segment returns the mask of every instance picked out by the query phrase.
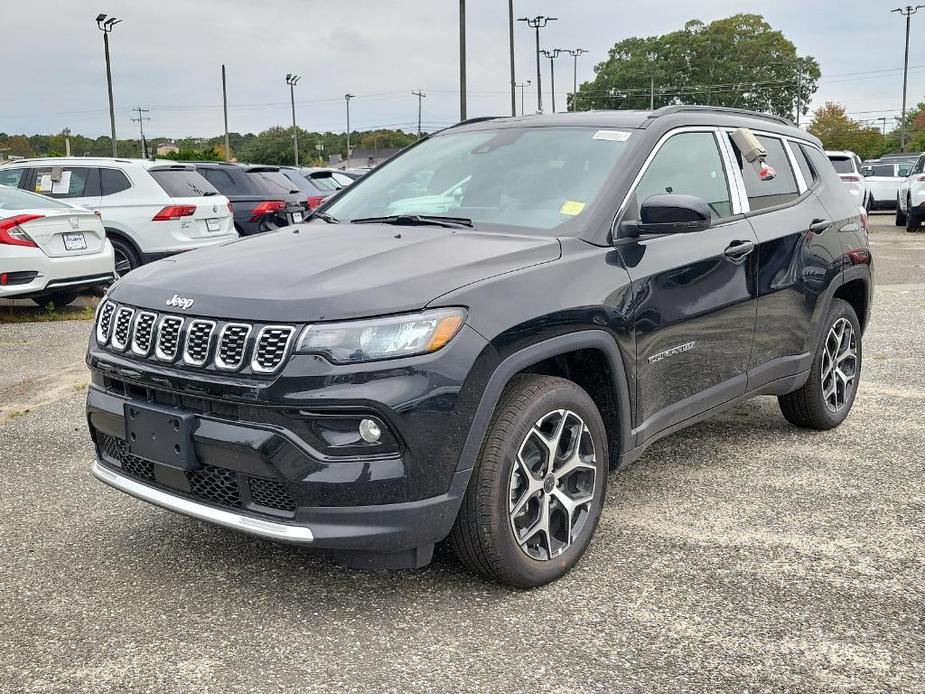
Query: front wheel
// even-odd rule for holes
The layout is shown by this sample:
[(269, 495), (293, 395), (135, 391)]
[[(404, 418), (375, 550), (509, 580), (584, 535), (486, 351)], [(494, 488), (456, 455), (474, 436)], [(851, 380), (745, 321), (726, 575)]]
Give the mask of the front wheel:
[(564, 575), (578, 562), (589, 544), (600, 517), (606, 490), (608, 467), (607, 437), (601, 416), (591, 397), (573, 382), (561, 378), (526, 374), (514, 378), (502, 394), (449, 540), (453, 551), (470, 570), (509, 586), (527, 588), (543, 585)]
[(902, 227), (906, 225), (906, 214), (901, 208), (899, 198), (897, 198), (896, 206), (895, 221), (895, 226)]
[(851, 305), (840, 299), (834, 299), (827, 315), (822, 341), (818, 346), (807, 382), (798, 390), (778, 398), (781, 411), (787, 420), (796, 426), (819, 430), (826, 430), (838, 426), (847, 416), (854, 402), (860, 376), (862, 357), (861, 333), (858, 319)]

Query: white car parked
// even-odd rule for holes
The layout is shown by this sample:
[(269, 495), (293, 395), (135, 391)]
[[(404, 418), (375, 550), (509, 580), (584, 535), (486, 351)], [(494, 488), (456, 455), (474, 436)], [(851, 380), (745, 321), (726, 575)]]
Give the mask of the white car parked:
[(897, 195), (897, 205), (895, 222), (897, 226), (905, 226), (907, 231), (912, 232), (920, 228), (925, 217), (925, 164), (925, 154), (921, 154), (915, 162), (909, 172), (908, 176), (900, 183)]
[(81, 290), (107, 284), (114, 279), (114, 253), (99, 216), (92, 211), (24, 191), (0, 185), (0, 298), (31, 298), (40, 305), (50, 302), (63, 307), (75, 300)]
[(899, 187), (903, 181), (908, 175), (915, 161), (915, 156), (911, 159), (887, 158), (867, 161), (863, 162), (861, 170), (868, 188), (868, 196), (870, 204), (870, 209), (894, 209), (897, 203)]
[(864, 178), (861, 172), (861, 161), (856, 153), (849, 151), (827, 151), (825, 152), (839, 176), (845, 183), (850, 193), (858, 204), (862, 205), (865, 209), (870, 210), (869, 192)]
[(116, 272), (119, 277), (142, 264), (180, 252), (223, 242), (237, 238), (229, 203), (192, 165), (163, 160), (155, 160), (70, 157), (21, 160), (0, 166), (0, 183), (70, 202), (101, 213), (105, 228), (116, 255)]

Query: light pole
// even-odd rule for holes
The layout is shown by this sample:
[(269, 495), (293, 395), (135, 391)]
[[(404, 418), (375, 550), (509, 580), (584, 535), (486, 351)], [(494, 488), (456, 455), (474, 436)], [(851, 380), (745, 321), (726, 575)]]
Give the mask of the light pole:
[(516, 116), (516, 89), (515, 64), (514, 35), (514, 13), (513, 0), (509, 0), (509, 44), (511, 99), (511, 106), (512, 116)]
[(547, 25), (551, 21), (557, 21), (557, 17), (538, 16), (532, 19), (528, 18), (519, 18), (518, 21), (526, 22), (527, 26), (535, 30), (536, 34), (536, 63), (537, 85), (537, 108), (538, 112), (542, 113), (541, 65), (540, 67), (540, 47), (539, 30)]
[(71, 148), (70, 141), (69, 137), (71, 133), (70, 127), (65, 127), (62, 132), (65, 138), (65, 148), (66, 156), (69, 157), (71, 156)]
[(351, 153), (350, 132), (350, 100), (356, 96), (349, 93), (345, 94), (346, 110), (346, 137), (347, 159), (347, 163), (346, 168), (350, 168), (351, 159), (352, 151)]
[(556, 113), (555, 96), (554, 60), (561, 54), (560, 49), (555, 49), (551, 51), (543, 50), (542, 53), (550, 62), (551, 97), (551, 112)]
[(460, 71), (460, 121), (465, 121), (467, 118), (467, 83), (466, 60), (466, 4), (465, 0), (460, 0), (459, 7), (459, 49)]
[(297, 168), (299, 165), (298, 138), (298, 134), (296, 122), (296, 115), (294, 101), (294, 88), (302, 77), (287, 72), (286, 79), (286, 84), (290, 86), (291, 100), (293, 136), (294, 156), (294, 164)]
[(422, 132), (421, 126), (422, 120), (422, 99), (427, 97), (423, 91), (419, 90), (417, 91), (411, 91), (412, 95), (418, 96), (418, 119), (417, 138), (420, 139)]
[(532, 84), (531, 80), (527, 80), (526, 82), (516, 84), (516, 88), (517, 87), (521, 89), (521, 115), (524, 115), (525, 111), (525, 101), (524, 96), (526, 87)]
[(117, 151), (116, 131), (115, 124), (113, 95), (109, 41), (108, 37), (114, 26), (122, 21), (113, 17), (107, 18), (107, 14), (101, 13), (95, 18), (99, 29), (103, 32), (104, 38), (104, 48), (106, 68), (109, 103), (112, 147), (112, 153), (114, 158), (118, 156)]
[(578, 57), (587, 52), (587, 50), (582, 48), (576, 49), (560, 49), (562, 52), (567, 53), (572, 56), (574, 60), (573, 67), (573, 95), (572, 110), (577, 112), (577, 67)]
[(909, 52), (910, 30), (910, 23), (911, 15), (915, 14), (920, 8), (925, 7), (925, 5), (918, 5), (914, 6), (908, 5), (903, 8), (897, 8), (890, 11), (897, 12), (906, 18), (905, 39), (905, 51), (903, 81), (902, 116), (900, 136), (901, 143), (901, 151), (905, 152), (906, 131), (907, 131), (905, 119), (906, 117), (907, 85)]
[(226, 72), (225, 66), (223, 63), (221, 67), (222, 81), (223, 107), (224, 123), (224, 157), (225, 161), (230, 161), (231, 157), (230, 148), (230, 143), (228, 125), (228, 108), (227, 95)]

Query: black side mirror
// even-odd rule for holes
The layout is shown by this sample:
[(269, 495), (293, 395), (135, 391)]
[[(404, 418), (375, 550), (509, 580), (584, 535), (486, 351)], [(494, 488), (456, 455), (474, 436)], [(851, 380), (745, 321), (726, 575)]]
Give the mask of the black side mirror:
[(640, 220), (637, 227), (640, 233), (654, 233), (658, 234), (696, 232), (706, 230), (711, 224), (712, 219), (709, 205), (701, 199), (694, 196), (678, 194), (659, 194), (648, 197), (642, 204), (640, 211)]

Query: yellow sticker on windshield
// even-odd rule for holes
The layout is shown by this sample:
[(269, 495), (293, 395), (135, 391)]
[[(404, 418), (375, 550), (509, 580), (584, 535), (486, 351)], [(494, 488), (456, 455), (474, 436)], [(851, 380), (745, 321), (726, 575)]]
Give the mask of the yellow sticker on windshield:
[(567, 200), (569, 201), (564, 202), (560, 209), (560, 213), (563, 214), (573, 216), (580, 214), (584, 209), (586, 204), (582, 202)]

